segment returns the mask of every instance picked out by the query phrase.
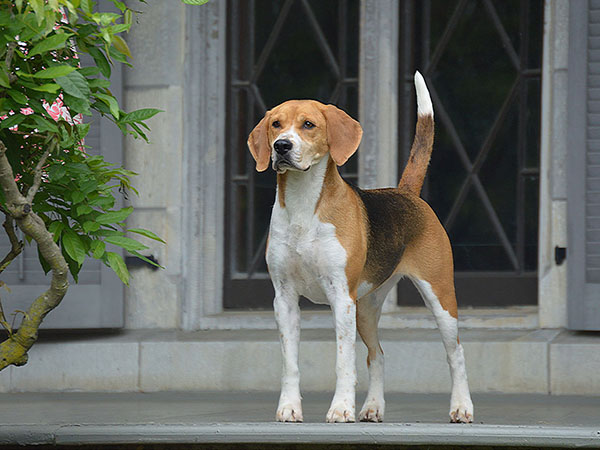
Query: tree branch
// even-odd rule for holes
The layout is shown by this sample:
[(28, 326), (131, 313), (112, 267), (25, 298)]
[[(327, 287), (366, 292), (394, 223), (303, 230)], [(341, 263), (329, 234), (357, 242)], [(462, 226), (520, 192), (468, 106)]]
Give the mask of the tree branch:
[(18, 255), (22, 252), (23, 246), (23, 242), (18, 239), (15, 232), (14, 223), (13, 218), (9, 214), (5, 213), (6, 217), (3, 225), (9, 238), (11, 245), (11, 249), (9, 252), (0, 263), (0, 273), (2, 273)]
[(43, 221), (33, 212), (27, 200), (20, 192), (16, 184), (11, 166), (6, 156), (6, 147), (0, 140), (0, 185), (3, 189), (6, 202), (6, 207), (22, 231), (36, 241), (39, 251), (50, 266), (52, 271), (52, 277), (50, 287), (33, 302), (24, 317), (16, 333), (11, 334), (8, 339), (0, 344), (0, 370), (12, 365), (20, 366), (27, 362), (27, 352), (36, 341), (39, 327), (46, 315), (61, 302), (68, 288), (68, 267), (60, 249), (46, 228)]
[(36, 166), (34, 173), (34, 181), (32, 185), (29, 190), (26, 198), (28, 203), (32, 203), (35, 196), (40, 186), (41, 182), (42, 169), (48, 157), (53, 150), (56, 145), (54, 141), (44, 153)]
[(15, 181), (14, 174), (6, 155), (6, 145), (0, 140), (0, 185), (4, 191), (6, 203), (5, 204), (5, 208), (12, 217), (16, 219), (25, 215), (31, 211), (31, 208), (25, 197), (21, 194)]
[(15, 48), (16, 48), (16, 43), (11, 41), (8, 45), (5, 61), (6, 68), (8, 76), (9, 82), (10, 83), (14, 82), (17, 78), (15, 74), (11, 73), (10, 68)]

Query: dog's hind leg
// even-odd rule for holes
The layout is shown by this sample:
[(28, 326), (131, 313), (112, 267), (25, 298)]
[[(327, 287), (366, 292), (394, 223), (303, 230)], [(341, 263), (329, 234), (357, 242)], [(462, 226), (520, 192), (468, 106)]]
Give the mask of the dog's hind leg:
[(421, 228), (422, 232), (417, 238), (408, 245), (398, 268), (397, 272), (409, 277), (420, 293), (426, 305), (433, 314), (441, 335), (446, 352), (452, 381), (452, 387), (450, 416), (451, 422), (473, 422), (473, 407), (469, 390), (463, 348), (458, 339), (458, 317), (454, 281), (454, 274), (452, 250), (449, 239), (444, 229), (435, 215), (427, 205), (423, 202), (420, 207), (423, 212)]
[(452, 386), (450, 417), (451, 422), (468, 423), (473, 421), (473, 406), (468, 385), (465, 361), (463, 348), (458, 339), (458, 323), (456, 309), (456, 301), (453, 283), (449, 286), (445, 286), (438, 282), (410, 277), (423, 298), (428, 308), (432, 311), (441, 334), (444, 346), (447, 353), (447, 360), (450, 367)]
[(369, 386), (367, 396), (364, 404), (359, 414), (359, 420), (369, 422), (383, 422), (385, 406), (384, 393), (384, 358), (383, 351), (379, 342), (377, 326), (381, 312), (383, 301), (377, 301), (377, 295), (373, 293), (359, 300), (357, 304), (357, 327), (360, 335), (368, 350), (367, 363), (369, 375)]

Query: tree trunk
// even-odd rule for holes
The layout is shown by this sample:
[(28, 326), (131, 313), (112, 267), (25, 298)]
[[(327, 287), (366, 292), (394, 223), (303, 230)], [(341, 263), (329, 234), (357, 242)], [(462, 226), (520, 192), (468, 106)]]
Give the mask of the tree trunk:
[[(15, 220), (19, 228), (28, 236), (35, 240), (41, 254), (51, 267), (52, 276), (49, 289), (39, 296), (32, 304), (26, 313), (16, 333), (11, 334), (8, 339), (0, 344), (0, 371), (12, 364), (17, 366), (24, 365), (27, 361), (27, 353), (37, 339), (39, 327), (45, 316), (61, 302), (68, 288), (68, 266), (59, 248), (46, 228), (44, 223), (38, 215), (33, 212), (29, 201), (18, 189), (13, 171), (6, 156), (6, 147), (0, 140), (0, 181), (6, 201), (5, 209)], [(33, 199), (35, 191), (29, 190), (28, 198)]]

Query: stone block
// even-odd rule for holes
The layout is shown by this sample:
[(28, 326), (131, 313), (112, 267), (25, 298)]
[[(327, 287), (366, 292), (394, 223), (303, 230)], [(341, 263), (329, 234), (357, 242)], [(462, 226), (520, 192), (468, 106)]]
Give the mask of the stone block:
[(10, 392), (10, 384), (12, 368), (11, 365), (0, 372), (0, 393)]
[(138, 342), (122, 341), (112, 338), (93, 339), (79, 339), (75, 341), (63, 341), (37, 342), (29, 352), (29, 362), (24, 366), (13, 370), (11, 378), (11, 391), (134, 391), (138, 389)]
[(132, 8), (143, 13), (137, 15), (129, 33), (125, 37), (133, 56), (133, 68), (124, 67), (125, 86), (134, 86), (181, 85), (182, 81), (185, 28), (185, 7), (180, 0), (162, 0), (145, 3), (137, 2), (129, 2)]
[(279, 370), (280, 366), (279, 346), (278, 342), (246, 342), (224, 341), (201, 342), (197, 341), (179, 342), (158, 341), (141, 343), (140, 368), (140, 388), (145, 391), (178, 390), (279, 390), (280, 376)]
[(598, 395), (600, 391), (600, 336), (593, 334), (586, 334), (564, 331), (550, 344), (550, 389), (552, 394)]
[(153, 328), (151, 329), (175, 328), (179, 327), (179, 320), (180, 302), (182, 297), (181, 286), (181, 245), (178, 233), (180, 226), (181, 215), (177, 207), (167, 209), (152, 210), (137, 209), (127, 220), (129, 228), (148, 228), (165, 240), (166, 244), (135, 234), (134, 236), (150, 248), (140, 253), (147, 255), (153, 255), (165, 269), (155, 270), (147, 266), (130, 268), (131, 278), (129, 287), (126, 291), (125, 310), (125, 325), (127, 329)]
[(140, 174), (133, 178), (133, 184), (140, 192), (139, 197), (133, 194), (129, 197), (134, 207), (163, 208), (181, 205), (183, 147), (182, 146), (182, 90), (179, 86), (167, 88), (129, 89), (125, 91), (125, 107), (127, 111), (150, 107), (164, 110), (146, 122), (151, 130), (148, 134), (150, 141), (149, 145), (141, 139), (134, 139), (130, 136), (125, 139), (125, 167)]

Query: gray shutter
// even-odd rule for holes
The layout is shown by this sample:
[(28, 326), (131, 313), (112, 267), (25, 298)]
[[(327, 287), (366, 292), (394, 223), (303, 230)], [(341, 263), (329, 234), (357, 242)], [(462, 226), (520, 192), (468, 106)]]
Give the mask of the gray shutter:
[[(65, 297), (59, 306), (47, 316), (42, 325), (46, 329), (99, 328), (115, 328), (122, 327), (124, 318), (123, 307), (123, 285), (113, 271), (96, 260), (90, 259), (83, 266), (79, 276), (79, 283), (75, 284), (72, 278), (69, 278), (70, 286)], [(26, 311), (34, 299), (48, 288), (51, 277), (45, 275), (39, 263), (35, 241), (30, 245), (26, 245), (22, 253), (0, 276), (0, 280), (4, 281), (10, 289), (10, 293), (2, 289), (0, 296), (7, 319), (11, 321), (9, 314), (16, 310)], [(122, 164), (122, 134), (114, 124), (95, 113), (92, 118), (86, 117), (86, 122), (91, 121), (92, 125), (85, 141), (90, 154), (102, 154), (108, 162)], [(121, 100), (122, 84), (122, 75), (121, 64), (112, 68), (111, 90), (117, 98)], [(0, 228), (0, 259), (9, 251), (10, 245), (4, 230)], [(105, 1), (100, 1), (101, 8), (105, 11), (110, 10)], [(86, 58), (82, 58), (82, 66), (86, 64)]]
[(570, 1), (569, 57), (568, 152), (568, 292), (568, 328), (578, 330), (600, 330), (600, 0), (583, 1), (583, 0)]

